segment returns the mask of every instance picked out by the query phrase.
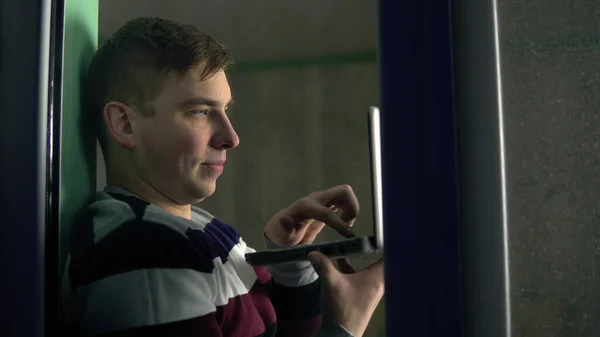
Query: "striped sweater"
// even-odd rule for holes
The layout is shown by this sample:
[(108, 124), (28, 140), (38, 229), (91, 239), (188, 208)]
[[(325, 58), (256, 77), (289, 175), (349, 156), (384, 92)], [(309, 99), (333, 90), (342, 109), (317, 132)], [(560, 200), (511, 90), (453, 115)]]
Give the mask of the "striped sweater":
[[(109, 187), (96, 195), (96, 200), (88, 207), (73, 233), (71, 249), (63, 277), (63, 307), (67, 321), (82, 336), (130, 336), (267, 337), (352, 336), (341, 327), (327, 320), (321, 320), (320, 307), (320, 281), (309, 262), (286, 264), (267, 268), (250, 266), (245, 261), (244, 254), (255, 251), (246, 246), (238, 231), (199, 208), (193, 208), (192, 220), (174, 216), (122, 189)], [(266, 240), (268, 248), (274, 244)]]

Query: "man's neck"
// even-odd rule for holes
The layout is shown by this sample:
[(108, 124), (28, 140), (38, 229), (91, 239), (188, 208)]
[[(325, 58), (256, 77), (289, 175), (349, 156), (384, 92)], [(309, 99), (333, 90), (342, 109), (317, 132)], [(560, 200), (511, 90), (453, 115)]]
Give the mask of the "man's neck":
[(109, 174), (107, 169), (107, 185), (122, 188), (134, 194), (140, 198), (163, 209), (169, 213), (176, 216), (182, 217), (187, 219), (191, 219), (191, 205), (183, 205), (176, 202), (165, 195), (142, 180), (137, 177), (130, 177), (125, 174)]

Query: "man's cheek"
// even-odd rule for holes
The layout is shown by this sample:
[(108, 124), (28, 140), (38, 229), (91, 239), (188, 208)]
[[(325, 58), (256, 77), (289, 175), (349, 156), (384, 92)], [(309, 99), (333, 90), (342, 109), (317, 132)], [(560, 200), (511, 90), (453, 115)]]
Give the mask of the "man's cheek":
[(161, 167), (163, 171), (167, 171), (180, 170), (175, 167), (182, 165), (185, 159), (185, 157), (182, 152), (182, 147), (175, 138), (171, 137), (170, 138), (156, 139), (149, 150), (152, 153), (151, 160), (156, 161), (152, 164)]
[(204, 153), (206, 148), (202, 141), (196, 137), (190, 135), (188, 136), (179, 138), (177, 142), (172, 143), (172, 147), (173, 151), (180, 154), (180, 159), (184, 160), (186, 166), (194, 168), (199, 165), (204, 161), (205, 157)]
[(208, 143), (208, 139), (207, 139), (201, 135), (191, 135), (188, 137), (186, 137), (184, 144), (182, 144), (185, 149), (186, 153), (187, 153), (191, 156), (195, 157), (199, 157), (199, 159), (204, 159)]

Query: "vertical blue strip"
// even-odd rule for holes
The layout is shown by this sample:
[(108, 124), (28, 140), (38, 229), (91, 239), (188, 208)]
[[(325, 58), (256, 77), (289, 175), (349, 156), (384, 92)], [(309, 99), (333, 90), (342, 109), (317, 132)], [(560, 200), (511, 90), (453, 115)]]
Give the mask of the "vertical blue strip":
[(458, 236), (458, 204), (452, 64), (450, 0), (379, 0), (379, 48), (383, 150), (383, 165), (386, 283), (386, 336), (442, 336), (446, 337), (461, 336), (461, 292)]
[(50, 17), (48, 1), (34, 0), (5, 0), (0, 3), (0, 160), (0, 210), (0, 228), (0, 309), (4, 314), (0, 315), (1, 336), (16, 336), (39, 337), (44, 336), (44, 277), (44, 242), (45, 202), (46, 128), (48, 81), (49, 22)]

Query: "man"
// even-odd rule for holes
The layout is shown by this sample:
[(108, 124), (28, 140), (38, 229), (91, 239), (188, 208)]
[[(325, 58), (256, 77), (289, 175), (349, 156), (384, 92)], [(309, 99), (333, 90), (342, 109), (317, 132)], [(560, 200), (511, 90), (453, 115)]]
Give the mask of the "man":
[[(226, 114), (232, 100), (225, 71), (232, 62), (226, 48), (194, 27), (156, 18), (141, 18), (130, 21), (99, 48), (91, 63), (84, 88), (84, 112), (93, 114), (97, 135), (105, 157), (108, 187), (97, 195), (75, 230), (64, 280), (64, 306), (68, 321), (84, 336), (249, 336), (307, 337), (312, 336), (361, 336), (383, 293), (383, 266), (380, 262), (358, 273), (343, 259), (337, 271), (326, 257), (317, 253), (311, 255), (311, 262), (281, 264), (270, 268), (253, 268), (244, 261), (244, 254), (251, 251), (234, 228), (194, 206), (214, 193), (217, 179), (224, 169), (227, 150), (235, 148), (240, 142)], [(350, 186), (338, 186), (327, 190), (313, 193), (274, 215), (264, 229), (267, 248), (286, 247), (311, 242), (326, 224), (347, 236), (360, 206)], [(323, 316), (320, 308), (321, 292), (324, 305)], [(335, 210), (344, 211), (340, 219)]]

